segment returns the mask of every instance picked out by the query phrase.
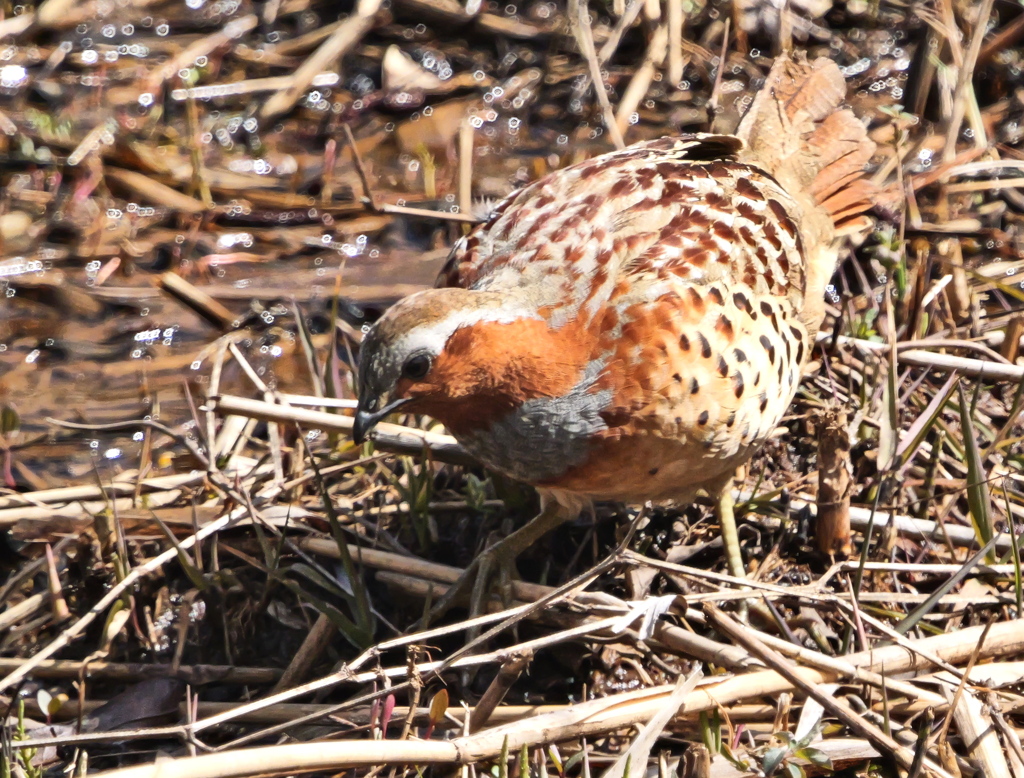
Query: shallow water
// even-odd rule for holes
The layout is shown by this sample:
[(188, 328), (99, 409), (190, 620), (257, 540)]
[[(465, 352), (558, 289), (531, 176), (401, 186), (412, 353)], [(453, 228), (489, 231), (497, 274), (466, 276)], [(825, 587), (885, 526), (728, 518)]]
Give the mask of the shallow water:
[[(286, 392), (310, 392), (308, 363), (297, 338), (296, 307), (306, 317), (323, 365), (334, 316), (357, 329), (391, 301), (431, 284), (450, 244), (464, 229), (459, 223), (373, 213), (360, 200), (365, 195), (342, 125), (350, 125), (378, 202), (448, 211), (458, 210), (458, 127), (467, 115), (474, 129), (473, 196), (475, 210), (554, 169), (611, 149), (593, 105), (586, 68), (565, 40), (545, 32), (534, 39), (498, 38), (468, 30), (454, 37), (441, 21), (410, 24), (403, 11), (368, 35), (339, 72), (328, 67), (301, 94), (293, 111), (265, 120), (259, 111), (325, 37), (317, 31), (335, 19), (318, 8), (267, 19), (245, 16), (237, 3), (189, 1), (160, 8), (161, 16), (133, 8), (83, 5), (66, 18), (0, 42), (0, 293), (0, 403), (17, 412), (21, 428), (5, 436), (13, 455), (5, 477), (8, 486), (27, 489), (108, 475), (140, 465), (141, 434), (56, 433), (48, 417), (101, 424), (151, 416), (177, 429), (193, 418), (183, 386), (199, 405), (207, 389), (218, 329), (155, 286), (160, 272), (175, 271), (245, 319), (248, 333), (239, 343), (264, 380)], [(707, 102), (719, 58), (708, 50), (723, 13), (715, 2), (702, 11), (680, 90), (671, 88), (658, 76), (630, 119), (627, 142), (707, 128)], [(899, 100), (913, 47), (884, 29), (817, 50), (844, 61), (859, 111)], [(720, 86), (721, 122), (728, 125), (748, 99), (764, 56), (756, 49), (730, 60)], [(553, 3), (500, 6), (492, 1), (483, 8), (529, 30), (543, 30), (562, 10)], [(633, 29), (606, 70), (609, 82), (620, 95), (644, 53), (645, 37)], [(412, 63), (381, 73), (388, 47), (396, 43)], [(229, 367), (221, 389), (252, 394), (253, 385)], [(414, 77), (434, 90), (386, 86)], [(598, 44), (609, 35), (611, 20), (596, 20)]]

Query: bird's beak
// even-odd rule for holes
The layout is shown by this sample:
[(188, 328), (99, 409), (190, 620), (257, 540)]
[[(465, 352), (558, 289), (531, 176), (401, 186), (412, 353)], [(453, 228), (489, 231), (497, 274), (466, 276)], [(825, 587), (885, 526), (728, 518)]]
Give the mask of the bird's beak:
[(376, 399), (368, 399), (364, 401), (361, 397), (359, 402), (354, 420), (352, 433), (354, 442), (358, 444), (362, 444), (370, 430), (382, 419), (413, 399), (407, 397), (394, 400), (378, 410), (376, 409), (377, 403)]

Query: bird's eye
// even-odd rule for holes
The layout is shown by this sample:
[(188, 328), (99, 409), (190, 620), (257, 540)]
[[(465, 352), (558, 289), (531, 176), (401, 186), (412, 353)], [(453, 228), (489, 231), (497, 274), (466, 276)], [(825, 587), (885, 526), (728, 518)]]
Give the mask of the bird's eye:
[(403, 367), (403, 376), (413, 380), (419, 380), (425, 378), (431, 367), (431, 359), (429, 355), (423, 354), (418, 354), (409, 358), (405, 363)]

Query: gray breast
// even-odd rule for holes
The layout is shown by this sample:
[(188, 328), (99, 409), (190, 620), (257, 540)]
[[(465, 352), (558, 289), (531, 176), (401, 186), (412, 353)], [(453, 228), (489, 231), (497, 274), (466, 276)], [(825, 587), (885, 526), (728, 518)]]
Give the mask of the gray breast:
[(612, 390), (592, 391), (592, 386), (603, 365), (599, 360), (589, 365), (584, 379), (566, 395), (554, 398), (540, 398), (527, 401), (517, 410), (486, 428), (458, 438), (460, 443), (488, 466), (515, 479), (528, 483), (537, 483), (561, 476), (567, 469), (585, 462), (589, 452), (591, 436), (608, 428), (599, 413), (608, 406), (612, 398)]

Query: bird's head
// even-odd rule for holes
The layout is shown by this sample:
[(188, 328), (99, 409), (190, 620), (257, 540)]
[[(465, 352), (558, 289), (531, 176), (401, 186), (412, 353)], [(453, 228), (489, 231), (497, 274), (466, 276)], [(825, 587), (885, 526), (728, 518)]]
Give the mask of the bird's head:
[(368, 331), (360, 348), (359, 398), (352, 436), (359, 443), (382, 418), (397, 411), (426, 414), (442, 422), (453, 432), (490, 422), (512, 411), (523, 401), (574, 385), (578, 369), (560, 343), (564, 332), (551, 329), (545, 319), (513, 295), (448, 287), (416, 293), (394, 305)]

